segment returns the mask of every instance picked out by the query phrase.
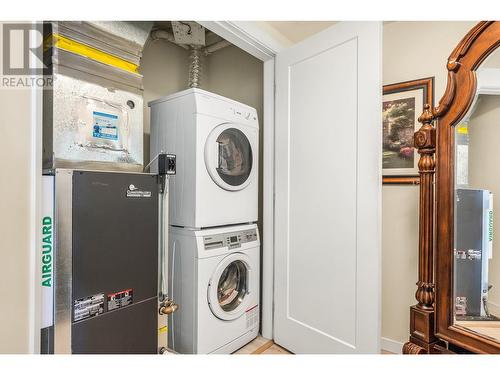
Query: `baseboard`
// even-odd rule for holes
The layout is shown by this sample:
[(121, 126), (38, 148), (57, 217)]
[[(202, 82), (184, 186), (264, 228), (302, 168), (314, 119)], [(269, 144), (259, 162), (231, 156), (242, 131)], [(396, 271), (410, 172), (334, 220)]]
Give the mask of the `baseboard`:
[(402, 354), (402, 350), (404, 343), (399, 342), (391, 339), (382, 337), (381, 340), (381, 348), (382, 350), (397, 354)]

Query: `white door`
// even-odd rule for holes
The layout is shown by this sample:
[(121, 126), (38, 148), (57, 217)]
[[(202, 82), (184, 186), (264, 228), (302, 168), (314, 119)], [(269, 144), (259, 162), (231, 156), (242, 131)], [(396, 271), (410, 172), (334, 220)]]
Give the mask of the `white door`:
[(381, 208), (381, 24), (377, 22), (341, 22), (277, 55), (276, 63), (275, 198), (275, 275), (274, 338), (277, 343), (295, 353), (378, 353), (380, 346), (381, 231), (380, 216)]

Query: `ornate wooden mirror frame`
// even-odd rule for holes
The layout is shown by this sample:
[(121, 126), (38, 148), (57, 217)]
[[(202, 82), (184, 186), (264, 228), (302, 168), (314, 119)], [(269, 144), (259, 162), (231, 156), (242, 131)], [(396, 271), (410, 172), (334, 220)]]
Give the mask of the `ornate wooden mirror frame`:
[[(448, 353), (466, 351), (481, 353), (500, 353), (500, 343), (488, 339), (453, 324), (453, 268), (454, 228), (454, 126), (466, 114), (474, 99), (476, 88), (476, 75), (475, 71), (488, 55), (500, 45), (500, 22), (485, 22), (479, 23), (464, 37), (451, 54), (447, 62), (448, 78), (446, 90), (437, 107), (431, 109), (428, 105), (419, 119), (423, 126), (414, 135), (415, 144), (421, 156), (419, 162), (420, 186), (419, 239), (419, 257), (417, 290), (415, 296), (418, 303), (410, 308), (410, 338), (403, 348), (404, 354), (437, 353)], [(434, 191), (434, 177), (436, 173), (436, 195)]]

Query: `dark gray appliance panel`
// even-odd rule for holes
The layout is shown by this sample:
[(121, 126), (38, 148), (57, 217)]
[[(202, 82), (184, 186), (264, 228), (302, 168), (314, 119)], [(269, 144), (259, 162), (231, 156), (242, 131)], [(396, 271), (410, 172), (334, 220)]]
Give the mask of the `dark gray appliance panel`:
[[(107, 353), (144, 352), (144, 347), (156, 347), (157, 336), (156, 327), (157, 314), (158, 234), (158, 190), (156, 176), (142, 174), (75, 171), (73, 175), (73, 240), (72, 263), (73, 267), (72, 288), (72, 301), (104, 293), (104, 314), (75, 322), (72, 312), (72, 339), (73, 353), (99, 352), (100, 348), (105, 348)], [(108, 311), (107, 295), (130, 289), (134, 292), (131, 305)], [(151, 197), (132, 196), (127, 198), (127, 191), (132, 184), (134, 191), (151, 191)], [(136, 343), (130, 343), (130, 331), (148, 332), (137, 337)], [(101, 341), (110, 343), (111, 346), (92, 346)], [(154, 304), (144, 301), (154, 298)], [(150, 306), (150, 310), (145, 310), (145, 305)], [(144, 303), (142, 307), (134, 306)], [(117, 328), (122, 325), (123, 331)], [(89, 327), (88, 331), (82, 327)]]
[(123, 308), (111, 313), (85, 320), (73, 325), (72, 332), (73, 337), (72, 349), (73, 353), (82, 354), (153, 354), (157, 353), (157, 314), (158, 302), (156, 297), (149, 300)]

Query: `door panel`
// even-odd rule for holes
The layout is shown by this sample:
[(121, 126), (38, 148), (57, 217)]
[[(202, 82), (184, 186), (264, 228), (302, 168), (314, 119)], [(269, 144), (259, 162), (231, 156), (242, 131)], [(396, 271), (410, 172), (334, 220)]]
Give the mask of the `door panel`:
[(275, 342), (296, 353), (344, 353), (379, 352), (380, 311), (380, 237), (381, 151), (380, 109), (381, 95), (381, 25), (374, 22), (342, 22), (326, 30), (278, 55), (276, 62), (276, 162), (275, 317)]

